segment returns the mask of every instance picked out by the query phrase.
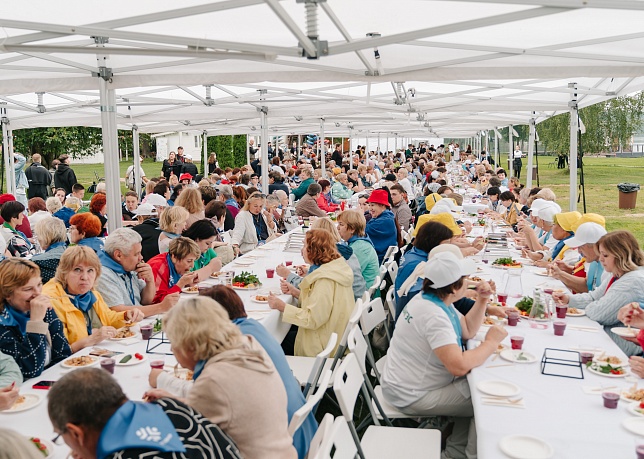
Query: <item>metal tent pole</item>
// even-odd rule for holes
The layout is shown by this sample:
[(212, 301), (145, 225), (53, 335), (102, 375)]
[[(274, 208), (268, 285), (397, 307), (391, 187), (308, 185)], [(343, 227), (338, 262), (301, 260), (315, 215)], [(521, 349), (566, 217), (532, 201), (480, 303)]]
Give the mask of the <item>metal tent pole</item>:
[(135, 181), (134, 188), (136, 193), (140, 198), (141, 190), (140, 157), (139, 134), (137, 125), (132, 125), (133, 151), (133, 169)]
[(9, 192), (15, 196), (16, 190), (16, 184), (14, 164), (15, 164), (14, 149), (13, 139), (13, 135), (10, 123), (8, 125), (8, 144), (9, 148), (8, 150), (9, 162), (10, 166), (7, 175), (9, 179), (8, 185)]
[(536, 128), (534, 116), (537, 114), (533, 111), (532, 113), (533, 117), (529, 121), (529, 136), (528, 155), (527, 168), (526, 187), (531, 188), (532, 186), (532, 177), (533, 161), (535, 141), (535, 132)]
[(103, 148), (105, 163), (105, 172), (107, 196), (108, 231), (111, 232), (122, 226), (121, 221), (120, 181), (117, 131), (116, 116), (116, 105), (115, 90), (109, 86), (108, 82), (105, 78), (99, 77), (99, 86), (101, 113), (101, 120), (103, 144)]
[(263, 106), (260, 108), (261, 126), (261, 158), (260, 162), (261, 166), (261, 177), (262, 189), (268, 191), (268, 171), (269, 167), (268, 156), (268, 121), (267, 117), (268, 111), (268, 107)]
[(568, 87), (574, 91), (571, 92), (569, 105), (570, 111), (570, 155), (569, 159), (570, 179), (570, 197), (569, 210), (574, 212), (577, 208), (577, 167), (578, 145), (578, 132), (579, 126), (577, 92), (577, 83), (569, 83)]
[(250, 165), (251, 161), (250, 154), (249, 136), (247, 133), (246, 138), (246, 160), (247, 158), (246, 164), (249, 165)]
[(3, 141), (3, 153), (5, 164), (5, 182), (7, 185), (4, 190), (8, 193), (10, 193), (10, 189), (9, 185), (10, 181), (9, 176), (9, 170), (11, 169), (11, 165), (9, 161), (9, 147), (8, 130), (8, 126), (9, 120), (6, 113), (6, 108), (1, 108), (2, 114), (2, 120), (1, 118)]
[(353, 148), (352, 144), (353, 138), (353, 130), (354, 129), (350, 128), (349, 133), (349, 170), (353, 170)]
[(208, 159), (207, 138), (207, 131), (203, 129), (202, 136), (203, 157), (204, 173), (204, 177), (208, 177), (209, 176), (208, 165)]
[(508, 129), (509, 147), (509, 172), (507, 176), (510, 178), (513, 176), (513, 149), (514, 151), (513, 144), (513, 126), (509, 125)]
[(325, 138), (325, 127), (324, 118), (320, 118), (320, 141), (321, 149), (320, 162), (321, 164), (322, 178), (326, 178), (326, 157), (324, 140)]

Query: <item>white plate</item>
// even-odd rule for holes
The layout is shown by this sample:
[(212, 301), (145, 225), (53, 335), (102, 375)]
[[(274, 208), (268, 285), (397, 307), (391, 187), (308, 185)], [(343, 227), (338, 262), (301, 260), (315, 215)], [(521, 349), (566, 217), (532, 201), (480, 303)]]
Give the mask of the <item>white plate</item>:
[(622, 327), (614, 327), (609, 330), (620, 337), (628, 337), (635, 338), (639, 332), (639, 329), (634, 328)]
[[(113, 357), (116, 363), (114, 364), (117, 366), (129, 366), (136, 365), (143, 362), (147, 361), (148, 359), (147, 355), (143, 354), (142, 353), (143, 359), (138, 359), (133, 355), (135, 354), (123, 354), (118, 356)], [(127, 355), (131, 355), (132, 357), (128, 362), (124, 363), (120, 363), (120, 359), (121, 360)]]
[(233, 261), (235, 262), (234, 263), (241, 266), (251, 266), (256, 263), (256, 260), (246, 259), (237, 259)]
[(494, 380), (489, 380), (485, 381), (482, 381), (477, 384), (477, 389), (485, 394), (494, 396), (503, 397), (510, 397), (518, 395), (521, 391), (520, 387), (512, 383), (506, 381)]
[[(47, 448), (47, 452), (50, 453), (43, 459), (52, 459), (54, 456), (54, 448), (55, 448), (54, 444), (50, 441), (37, 436), (32, 436), (35, 438), (39, 438), (40, 442), (41, 443)], [(35, 448), (39, 451), (40, 451), (36, 445), (36, 444), (31, 441), (31, 437), (27, 437), (30, 443), (33, 443)], [(42, 457), (42, 453), (41, 451), (41, 456), (39, 457)]]
[(502, 438), (499, 444), (501, 451), (513, 459), (547, 459), (553, 457), (554, 451), (550, 445), (544, 441), (535, 437), (524, 435), (513, 435)]
[(491, 264), (489, 266), (493, 268), (506, 270), (523, 269), (523, 266), (508, 266)]
[(640, 402), (632, 402), (634, 403), (629, 403), (626, 407), (627, 411), (635, 416), (644, 417), (644, 409), (640, 408)]
[(89, 367), (99, 365), (99, 358), (95, 356), (87, 356), (90, 357), (95, 360), (91, 363), (82, 366), (78, 366), (70, 365), (66, 364), (67, 359), (61, 363), (61, 367), (66, 368), (74, 369), (81, 368)]
[(585, 310), (581, 309), (578, 309), (579, 312), (577, 313), (572, 313), (568, 312), (567, 311), (566, 316), (571, 317), (578, 317), (585, 316), (586, 314)]
[[(630, 393), (630, 389), (625, 389), (627, 390), (622, 390), (620, 394), (622, 399), (629, 402), (634, 402), (641, 403), (638, 401), (633, 399), (628, 397), (628, 396)], [(638, 386), (638, 390), (640, 389)]]
[[(525, 351), (519, 350), (506, 349), (500, 353), (500, 357), (506, 360), (517, 363), (533, 363), (537, 361), (537, 358), (533, 355)], [(518, 359), (521, 354), (525, 360), (521, 359)]]
[(182, 289), (182, 293), (187, 294), (199, 294), (198, 287), (196, 291), (191, 290), (187, 287)]
[(136, 333), (132, 336), (131, 336), (123, 338), (117, 338), (115, 337), (109, 338), (109, 340), (114, 341), (122, 341), (127, 340), (140, 338), (140, 335)]
[(546, 270), (541, 270), (543, 271), (538, 271), (532, 272), (536, 275), (544, 277), (550, 277), (547, 272)]
[(257, 290), (261, 288), (263, 286), (260, 284), (254, 287), (240, 287), (233, 285), (232, 288), (236, 290)]
[(589, 372), (602, 376), (612, 378), (622, 378), (628, 376), (628, 371), (627, 373), (626, 371), (622, 374), (617, 375), (608, 373), (610, 374), (603, 373), (595, 369), (590, 366), (586, 367), (586, 368)]
[[(629, 363), (628, 358), (624, 359), (620, 358), (620, 363), (610, 363), (610, 365), (617, 365), (622, 367), (629, 366)], [(609, 363), (605, 360), (609, 356), (604, 355), (603, 357), (602, 355), (602, 359), (595, 357), (593, 357), (593, 361), (604, 365)], [(609, 357), (618, 357), (616, 356), (611, 356)]]
[(631, 417), (626, 419), (622, 422), (622, 426), (629, 431), (637, 435), (644, 436), (644, 417)]
[(14, 405), (10, 408), (6, 410), (2, 411), (2, 413), (16, 413), (28, 410), (38, 405), (44, 398), (44, 394), (30, 393), (22, 393), (24, 394), (19, 394), (25, 398), (23, 402), (18, 405)]
[(171, 375), (179, 379), (186, 380), (187, 380), (188, 373), (190, 370), (178, 366), (175, 372), (175, 367), (171, 365), (165, 365), (164, 370), (170, 374)]
[[(256, 296), (254, 295), (250, 297), (251, 301), (262, 304), (268, 304), (268, 301), (266, 300), (258, 300)], [(266, 294), (265, 296), (267, 296)]]

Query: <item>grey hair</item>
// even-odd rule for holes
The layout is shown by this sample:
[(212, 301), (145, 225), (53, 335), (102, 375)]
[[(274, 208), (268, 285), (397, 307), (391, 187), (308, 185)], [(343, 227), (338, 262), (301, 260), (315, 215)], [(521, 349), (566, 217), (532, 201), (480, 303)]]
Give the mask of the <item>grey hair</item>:
[(307, 190), (307, 194), (311, 196), (314, 196), (322, 192), (322, 190), (321, 186), (317, 183), (313, 183), (308, 186)]
[(267, 206), (272, 203), (276, 203), (278, 206), (281, 202), (281, 201), (279, 197), (273, 194), (274, 195), (271, 195), (267, 196)]
[(53, 214), (62, 208), (62, 204), (59, 198), (58, 198), (54, 196), (46, 199), (46, 205), (47, 211)]
[[(65, 242), (67, 239), (67, 229), (64, 223), (61, 219), (51, 216), (47, 216), (41, 220), (35, 225), (34, 230), (41, 246), (44, 248), (48, 248), (53, 244), (59, 242)], [(59, 199), (54, 197), (53, 199), (55, 199), (60, 203)]]
[(226, 199), (230, 199), (233, 198), (233, 191), (231, 186), (227, 185), (222, 185), (219, 187), (219, 191)]
[(288, 196), (286, 192), (282, 190), (277, 190), (273, 193), (276, 195), (277, 195), (280, 200), (287, 198)]
[(119, 228), (110, 233), (105, 240), (104, 250), (108, 255), (112, 256), (116, 250), (120, 250), (123, 254), (130, 254), (133, 246), (138, 243), (141, 243), (142, 237), (135, 231), (129, 228)]

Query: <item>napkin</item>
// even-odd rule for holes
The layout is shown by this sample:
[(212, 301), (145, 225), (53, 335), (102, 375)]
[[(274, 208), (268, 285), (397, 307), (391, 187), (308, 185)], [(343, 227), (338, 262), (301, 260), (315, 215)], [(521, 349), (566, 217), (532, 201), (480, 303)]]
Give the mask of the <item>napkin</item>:
[(594, 327), (588, 327), (573, 325), (568, 325), (567, 328), (572, 330), (588, 332), (598, 332), (600, 328)]
[(499, 406), (525, 409), (525, 404), (523, 399), (515, 403), (511, 403), (508, 399), (504, 399), (500, 398), (499, 399), (483, 397), (481, 399), (482, 404), (486, 405)]
[(582, 390), (584, 393), (594, 395), (601, 394), (606, 391), (615, 392), (621, 393), (621, 389), (620, 389), (616, 386), (608, 386), (604, 387), (600, 386), (582, 386)]
[(136, 337), (132, 337), (128, 338), (118, 341), (119, 344), (128, 345), (130, 345), (138, 343), (142, 340), (141, 339)]

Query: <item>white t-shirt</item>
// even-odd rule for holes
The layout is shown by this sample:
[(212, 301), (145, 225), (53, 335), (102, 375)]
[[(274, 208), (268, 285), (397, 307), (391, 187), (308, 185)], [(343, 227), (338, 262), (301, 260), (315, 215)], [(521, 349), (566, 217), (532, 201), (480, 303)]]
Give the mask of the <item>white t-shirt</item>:
[(513, 154), (513, 158), (515, 159), (519, 159), (522, 158), (522, 152), (519, 150), (515, 150)]
[[(451, 344), (458, 344), (456, 333), (448, 316), (439, 306), (426, 299), (419, 293), (407, 305), (397, 321), (395, 333), (392, 339), (382, 377), (383, 393), (388, 402), (398, 408), (405, 408), (422, 398), (430, 391), (439, 389), (453, 383), (457, 378), (448, 371), (433, 350)], [(463, 316), (456, 310), (459, 319)], [(462, 394), (469, 398), (469, 394)]]

